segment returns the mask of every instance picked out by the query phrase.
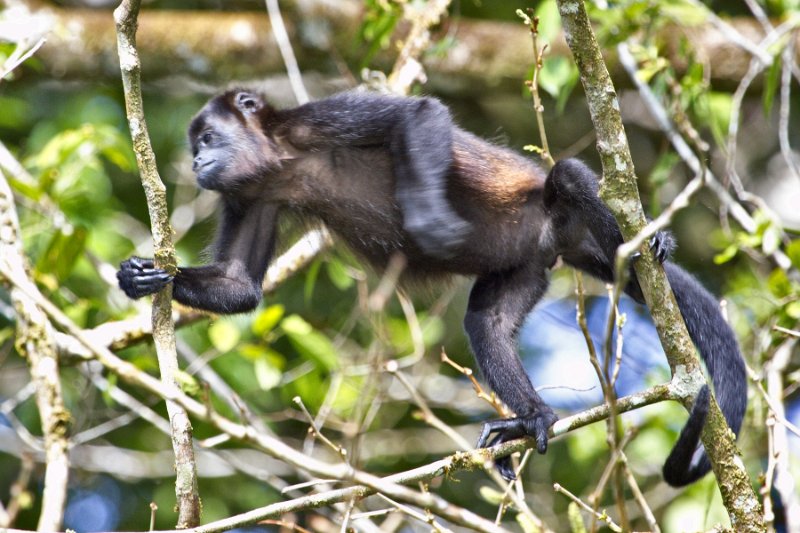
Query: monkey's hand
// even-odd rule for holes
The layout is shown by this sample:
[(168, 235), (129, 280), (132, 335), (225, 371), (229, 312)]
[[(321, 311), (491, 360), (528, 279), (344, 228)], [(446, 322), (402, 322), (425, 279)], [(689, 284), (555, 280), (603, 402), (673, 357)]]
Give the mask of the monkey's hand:
[[(483, 429), (476, 446), (480, 448), (491, 447), (512, 440), (529, 436), (535, 438), (537, 451), (541, 454), (546, 453), (548, 442), (548, 430), (559, 418), (547, 405), (541, 405), (535, 413), (528, 416), (490, 421), (484, 424)], [(495, 461), (496, 468), (506, 480), (514, 480), (516, 476), (511, 463), (511, 458), (509, 456), (500, 458)], [(493, 433), (498, 433), (490, 442), (489, 436)]]
[(414, 201), (407, 198), (400, 204), (404, 206), (403, 213), (403, 226), (423, 252), (436, 258), (447, 259), (453, 256), (458, 248), (464, 243), (471, 232), (473, 226), (457, 214), (445, 203), (432, 202), (421, 193)]
[(152, 259), (145, 259), (137, 257), (133, 257), (121, 263), (117, 276), (119, 286), (127, 296), (133, 299), (137, 299), (147, 295), (156, 293), (173, 280), (174, 277), (162, 269), (156, 268)]

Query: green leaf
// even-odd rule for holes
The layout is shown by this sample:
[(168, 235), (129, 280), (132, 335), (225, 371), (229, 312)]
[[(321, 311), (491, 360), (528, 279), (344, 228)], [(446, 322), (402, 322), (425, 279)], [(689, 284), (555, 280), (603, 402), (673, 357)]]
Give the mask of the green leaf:
[(346, 268), (342, 261), (335, 258), (333, 258), (326, 263), (326, 272), (333, 285), (341, 291), (344, 291), (350, 288), (354, 285), (354, 280), (348, 273)]
[(766, 74), (762, 94), (762, 103), (764, 115), (768, 117), (770, 115), (774, 101), (775, 96), (778, 92), (782, 64), (781, 55), (776, 53), (773, 58), (773, 62)]
[(800, 301), (795, 301), (790, 303), (785, 307), (785, 311), (788, 316), (795, 320), (800, 319)]
[(254, 334), (260, 337), (262, 337), (273, 330), (284, 316), (285, 312), (284, 306), (280, 304), (276, 304), (268, 307), (259, 313), (253, 321), (251, 327)]
[(495, 506), (501, 504), (503, 501), (503, 493), (491, 487), (487, 486), (480, 486), (479, 493), (482, 499), (491, 505)]
[(195, 396), (200, 393), (200, 384), (195, 378), (195, 377), (181, 370), (175, 370), (174, 377), (181, 390), (188, 395)]
[(679, 162), (680, 158), (675, 152), (667, 151), (657, 159), (656, 163), (651, 172), (648, 179), (654, 187), (660, 187), (669, 182), (669, 179), (672, 171)]
[(76, 262), (84, 253), (88, 232), (83, 226), (72, 227), (71, 233), (65, 233), (61, 230), (57, 230), (51, 238), (44, 252), (39, 258), (36, 267), (39, 272), (54, 274), (58, 279), (63, 281), (71, 274)]
[(323, 334), (315, 329), (299, 315), (290, 315), (281, 322), (281, 328), (287, 336), (296, 350), (304, 356), (326, 369), (332, 370), (338, 367), (338, 356), (335, 348), (330, 340)]
[(709, 119), (712, 131), (720, 145), (725, 145), (729, 127), (731, 112), (733, 106), (731, 93), (715, 92), (708, 92), (708, 99)]
[(538, 80), (540, 88), (552, 96), (557, 97), (564, 90), (568, 88), (571, 90), (570, 86), (574, 77), (575, 68), (571, 60), (561, 56), (546, 58), (543, 62), (542, 68), (539, 74)]
[(219, 351), (224, 353), (233, 349), (239, 342), (241, 335), (239, 329), (229, 320), (222, 319), (214, 322), (209, 326), (208, 331), (209, 339), (214, 347)]
[(738, 246), (734, 244), (730, 244), (722, 252), (714, 257), (714, 263), (719, 265), (727, 262), (734, 258), (737, 254), (739, 250)]
[(570, 525), (570, 531), (573, 533), (585, 533), (587, 530), (581, 512), (580, 506), (575, 502), (571, 502), (568, 507), (568, 517)]
[(532, 519), (527, 515), (523, 513), (517, 513), (515, 517), (516, 521), (520, 526), (524, 533), (539, 533), (542, 531), (540, 527), (532, 521)]
[(544, 44), (548, 44), (558, 37), (561, 29), (561, 19), (556, 2), (555, 0), (544, 0), (534, 12), (539, 19), (539, 23), (538, 27), (539, 33), (539, 47), (541, 51)]
[(770, 255), (777, 251), (781, 243), (782, 231), (773, 224), (771, 224), (765, 231), (763, 235), (761, 244), (763, 252), (767, 255)]
[(322, 260), (315, 260), (308, 268), (305, 276), (304, 291), (304, 301), (308, 304), (311, 300), (316, 282), (318, 278), (320, 269), (322, 264)]
[(785, 271), (781, 269), (774, 269), (767, 280), (767, 285), (771, 293), (778, 298), (783, 298), (792, 294), (792, 286)]
[(800, 239), (797, 239), (790, 242), (786, 249), (786, 252), (792, 263), (795, 268), (800, 268)]
[(708, 9), (704, 6), (682, 0), (674, 1), (660, 2), (658, 3), (661, 16), (672, 18), (683, 27), (697, 26), (706, 22), (708, 18)]
[(282, 372), (270, 363), (267, 358), (260, 358), (255, 361), (254, 366), (255, 375), (260, 388), (265, 391), (272, 389), (279, 385), (282, 377)]

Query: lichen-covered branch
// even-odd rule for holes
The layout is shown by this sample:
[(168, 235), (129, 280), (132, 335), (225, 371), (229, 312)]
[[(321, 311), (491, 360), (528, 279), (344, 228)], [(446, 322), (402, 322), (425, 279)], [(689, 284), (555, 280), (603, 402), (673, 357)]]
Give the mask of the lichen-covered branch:
[[(578, 67), (598, 139), (597, 146), (603, 168), (604, 177), (601, 183), (600, 195), (613, 213), (626, 240), (633, 239), (646, 223), (639, 198), (634, 169), (619, 111), (619, 104), (582, 0), (557, 0), (567, 41)], [(686, 379), (687, 390), (693, 390), (683, 401), (690, 399), (704, 382), (693, 346), (663, 271), (657, 268), (651, 255), (642, 249), (642, 257), (635, 265), (637, 277), (641, 285), (675, 378), (683, 375)], [(712, 401), (707, 423), (703, 432), (702, 439), (718, 480), (726, 508), (737, 531), (763, 531), (764, 527), (760, 506), (738, 454), (734, 439), (716, 402)]]
[(35, 388), (36, 403), (40, 416), (45, 448), (46, 466), (40, 516), (37, 528), (41, 531), (58, 531), (61, 527), (66, 506), (69, 463), (67, 452), (70, 416), (64, 405), (60, 380), (58, 354), (53, 327), (42, 310), (27, 293), (39, 291), (28, 276), (26, 260), (22, 248), (18, 220), (11, 190), (4, 176), (0, 172), (0, 275), (11, 287), (10, 296), (16, 312), (17, 326), (16, 344), (20, 353), (26, 357)]
[[(126, 109), (136, 158), (147, 200), (154, 243), (155, 266), (174, 272), (177, 267), (168, 213), (165, 187), (159, 176), (145, 121), (141, 91), (140, 63), (137, 52), (135, 38), (139, 8), (139, 0), (124, 0), (114, 13), (117, 30), (118, 51), (126, 104)], [(192, 441), (191, 425), (186, 411), (170, 401), (166, 403), (172, 429), (172, 442), (175, 455), (176, 477), (176, 492), (178, 516), (177, 527), (181, 529), (198, 525), (201, 511), (197, 479), (197, 472)], [(154, 340), (163, 382), (168, 386), (177, 387), (176, 373), (178, 368), (174, 323), (172, 317), (172, 289), (170, 285), (153, 296), (152, 324)]]

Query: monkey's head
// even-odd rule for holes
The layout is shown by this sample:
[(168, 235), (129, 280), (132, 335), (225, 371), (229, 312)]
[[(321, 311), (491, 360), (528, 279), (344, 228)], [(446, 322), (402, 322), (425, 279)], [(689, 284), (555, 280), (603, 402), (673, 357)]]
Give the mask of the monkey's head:
[(275, 111), (259, 96), (243, 90), (231, 90), (211, 99), (192, 120), (188, 133), (193, 156), (192, 168), (201, 187), (222, 192), (237, 189), (260, 178), (280, 168), (280, 159), (276, 145), (265, 130), (265, 126)]

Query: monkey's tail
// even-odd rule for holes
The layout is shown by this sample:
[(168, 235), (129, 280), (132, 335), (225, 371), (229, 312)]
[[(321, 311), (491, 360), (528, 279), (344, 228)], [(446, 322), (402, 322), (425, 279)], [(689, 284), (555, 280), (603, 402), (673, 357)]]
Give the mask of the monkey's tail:
[[(729, 426), (735, 434), (739, 432), (746, 409), (747, 393), (745, 365), (733, 332), (720, 313), (716, 299), (689, 274), (675, 264), (666, 261), (663, 265), (691, 338), (701, 354), (712, 380), (717, 401)], [(704, 476), (712, 466), (699, 439), (708, 414), (710, 395), (708, 386), (704, 386), (696, 398), (689, 417), (663, 467), (663, 477), (670, 485), (681, 486), (689, 484)]]

